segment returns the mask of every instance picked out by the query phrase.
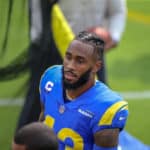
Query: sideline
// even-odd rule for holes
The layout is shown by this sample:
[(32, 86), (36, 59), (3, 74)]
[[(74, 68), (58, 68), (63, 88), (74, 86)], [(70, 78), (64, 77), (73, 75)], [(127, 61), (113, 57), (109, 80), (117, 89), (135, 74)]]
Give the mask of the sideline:
[[(137, 91), (133, 92), (119, 92), (121, 96), (122, 95), (125, 100), (150, 100), (150, 91), (144, 91), (142, 92)], [(24, 102), (24, 99), (0, 99), (0, 106), (22, 106)]]
[(132, 92), (119, 92), (125, 99), (134, 100), (144, 100), (142, 99), (146, 100), (150, 100), (150, 91), (141, 91), (143, 92), (139, 91), (136, 91)]

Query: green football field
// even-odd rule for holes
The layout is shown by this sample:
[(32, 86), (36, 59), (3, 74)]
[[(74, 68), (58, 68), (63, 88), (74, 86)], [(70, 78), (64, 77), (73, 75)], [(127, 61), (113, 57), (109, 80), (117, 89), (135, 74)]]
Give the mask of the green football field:
[[(139, 93), (147, 91), (150, 92), (150, 0), (127, 0), (128, 12), (128, 17), (127, 22), (126, 29), (119, 46), (115, 49), (106, 54), (106, 60), (108, 80), (109, 86), (115, 90), (121, 92), (135, 92)], [(3, 58), (0, 58), (0, 67), (6, 65), (18, 55), (28, 46), (28, 22), (27, 18), (26, 7), (23, 7), (21, 0), (14, 0), (14, 9), (12, 17), (11, 28), (9, 35), (9, 39), (8, 43), (7, 50)], [(143, 97), (128, 98), (126, 99), (129, 103), (129, 107), (130, 113), (126, 128), (127, 131), (139, 139), (146, 144), (150, 144), (150, 128), (150, 121), (149, 117), (150, 111), (150, 98), (144, 98), (144, 94)], [(0, 149), (4, 150), (8, 150), (10, 146), (11, 140), (14, 132), (21, 107), (17, 106), (0, 106)], [(0, 99), (12, 98), (19, 92), (22, 94), (18, 97), (23, 97), (26, 90), (23, 86), (29, 74), (25, 74), (15, 80), (4, 82), (0, 82)], [(8, 0), (4, 1), (0, 0), (0, 40), (0, 47), (1, 49), (6, 27), (6, 15), (7, 17)]]

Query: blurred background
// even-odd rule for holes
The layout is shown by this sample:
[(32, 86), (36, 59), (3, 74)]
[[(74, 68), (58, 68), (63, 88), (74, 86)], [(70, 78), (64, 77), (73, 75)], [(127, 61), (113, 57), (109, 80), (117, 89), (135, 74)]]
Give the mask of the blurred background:
[[(129, 107), (130, 113), (126, 128), (127, 131), (139, 139), (146, 144), (150, 144), (150, 117), (149, 119), (150, 111), (150, 0), (127, 0), (128, 14), (126, 28), (119, 46), (106, 54), (106, 62), (108, 78), (108, 82), (109, 86), (115, 90), (120, 92), (129, 103)], [(24, 51), (28, 47), (29, 43), (29, 37), (28, 6), (27, 1), (23, 0), (4, 0), (6, 1), (0, 0), (0, 49), (3, 49), (6, 32), (8, 33), (9, 38), (7, 42), (7, 46), (5, 48), (5, 53), (2, 51), (0, 51), (0, 67), (6, 66)], [(15, 131), (18, 119), (27, 89), (26, 85), (29, 75), (28, 71), (15, 78), (17, 79), (0, 81), (0, 149), (7, 150), (10, 146), (11, 140)], [(7, 30), (7, 24), (8, 20), (11, 20), (10, 24), (11, 28), (10, 27), (9, 33)], [(10, 17), (8, 17), (8, 8), (12, 9), (12, 13)], [(12, 8), (9, 8), (9, 4), (13, 2)]]

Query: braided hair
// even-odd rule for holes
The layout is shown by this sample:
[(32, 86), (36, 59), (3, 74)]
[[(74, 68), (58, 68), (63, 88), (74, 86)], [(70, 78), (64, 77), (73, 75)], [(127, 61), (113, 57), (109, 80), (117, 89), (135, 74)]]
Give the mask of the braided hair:
[(101, 60), (103, 55), (104, 48), (105, 42), (98, 36), (94, 33), (92, 33), (85, 31), (81, 31), (75, 38), (75, 40), (77, 40), (90, 45), (94, 48), (94, 54), (96, 57), (96, 59)]

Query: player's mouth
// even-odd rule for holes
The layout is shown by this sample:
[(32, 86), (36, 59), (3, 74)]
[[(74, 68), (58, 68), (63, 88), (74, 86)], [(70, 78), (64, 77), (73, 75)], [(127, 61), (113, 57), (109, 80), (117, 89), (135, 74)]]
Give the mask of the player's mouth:
[(71, 81), (72, 80), (76, 80), (77, 76), (73, 73), (69, 71), (65, 71), (64, 74), (65, 79)]

